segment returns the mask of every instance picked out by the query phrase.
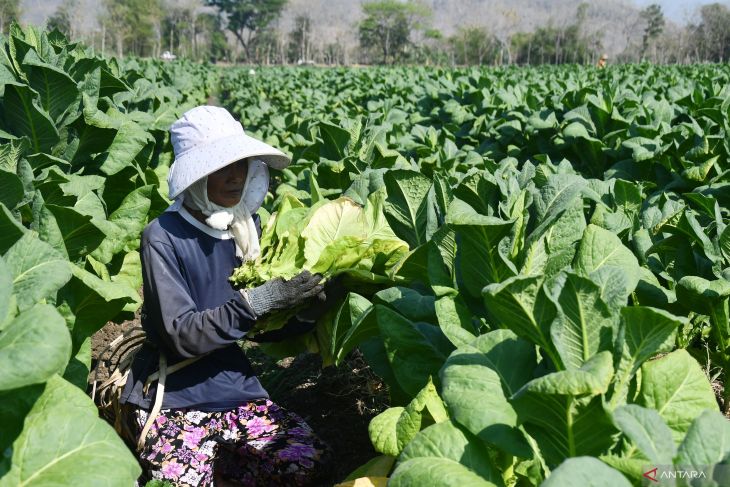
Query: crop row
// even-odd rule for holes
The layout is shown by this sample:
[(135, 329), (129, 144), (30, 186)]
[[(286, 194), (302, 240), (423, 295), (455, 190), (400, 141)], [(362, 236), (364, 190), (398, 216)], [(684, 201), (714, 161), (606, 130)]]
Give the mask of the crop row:
[[(326, 362), (338, 363), (356, 345), (389, 387), (392, 407), (374, 419), (369, 428), (374, 447), (382, 454), (352, 476), (389, 477), (391, 485), (587, 485), (638, 485), (647, 465), (693, 469), (722, 486), (730, 481), (716, 465), (729, 456), (730, 425), (720, 412), (710, 380), (726, 381), (730, 367), (728, 304), (730, 300), (730, 68), (726, 66), (654, 67), (643, 65), (597, 70), (575, 67), (494, 70), (388, 69), (340, 70), (230, 70), (222, 75), (223, 102), (240, 116), (247, 130), (290, 152), (297, 163), (277, 176), (278, 185), (265, 207), (280, 219), (298, 205), (320, 208), (323, 200), (344, 196), (368, 208), (377, 206), (395, 235), (409, 246), (409, 253), (387, 273), (388, 282), (368, 291), (354, 287), (337, 311), (319, 324), (313, 340)], [(718, 402), (726, 412), (730, 402), (725, 394)]]
[(12, 26), (9, 36), (0, 43), (0, 318), (0, 446), (0, 486), (39, 485), (133, 485), (140, 471), (138, 463), (111, 426), (98, 417), (96, 406), (86, 394), (91, 357), (91, 335), (110, 320), (130, 316), (140, 305), (141, 272), (138, 250), (140, 234), (147, 222), (167, 207), (165, 180), (171, 157), (167, 128), (185, 109), (205, 102), (215, 80), (213, 70), (193, 64), (164, 65), (147, 61), (103, 59), (57, 34)]

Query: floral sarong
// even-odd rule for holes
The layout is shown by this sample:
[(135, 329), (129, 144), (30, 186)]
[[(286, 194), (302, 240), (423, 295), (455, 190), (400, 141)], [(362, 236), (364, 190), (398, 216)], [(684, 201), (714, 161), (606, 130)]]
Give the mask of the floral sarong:
[[(214, 478), (222, 478), (232, 483), (247, 486), (297, 486), (312, 485), (329, 453), (328, 448), (314, 433), (301, 417), (283, 409), (266, 398), (248, 403), (230, 411), (204, 412), (188, 409), (163, 410), (148, 433), (140, 457), (148, 473), (153, 479), (166, 480), (178, 487), (214, 485)], [(136, 425), (140, 432), (147, 419), (147, 411), (137, 410), (135, 415)]]

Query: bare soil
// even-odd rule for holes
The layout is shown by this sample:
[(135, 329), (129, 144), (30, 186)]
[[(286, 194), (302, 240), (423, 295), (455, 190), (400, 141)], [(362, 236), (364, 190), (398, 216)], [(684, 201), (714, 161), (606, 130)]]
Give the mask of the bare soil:
[[(266, 355), (252, 342), (246, 342), (244, 348), (258, 374), (261, 381), (274, 402), (300, 415), (332, 449), (333, 455), (331, 465), (321, 486), (331, 486), (342, 481), (355, 469), (377, 455), (370, 442), (367, 429), (370, 419), (388, 407), (388, 396), (386, 387), (372, 371), (357, 350), (353, 351), (339, 367), (322, 368), (319, 356), (309, 354), (277, 361)], [(139, 325), (139, 316), (119, 324), (110, 322), (92, 337), (92, 367), (98, 360), (99, 355), (109, 343), (131, 327)], [(102, 367), (101, 373), (104, 377), (106, 367)]]

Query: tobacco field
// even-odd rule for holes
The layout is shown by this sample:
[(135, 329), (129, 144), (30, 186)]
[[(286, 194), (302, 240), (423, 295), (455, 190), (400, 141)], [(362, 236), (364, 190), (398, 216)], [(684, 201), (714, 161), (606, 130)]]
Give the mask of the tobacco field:
[[(391, 407), (370, 421), (370, 440), (380, 455), (353, 473), (346, 483), (365, 476), (373, 485), (412, 486), (645, 486), (644, 472), (658, 466), (703, 472), (703, 479), (672, 479), (675, 485), (730, 486), (730, 388), (723, 388), (730, 374), (730, 65), (654, 66), (487, 68), (217, 68), (181, 62), (103, 59), (57, 35), (14, 28), (0, 52), (0, 452), (0, 485), (133, 485), (140, 469), (130, 451), (98, 414), (85, 389), (91, 360), (90, 336), (108, 321), (126, 318), (140, 306), (139, 236), (145, 225), (168, 206), (165, 178), (173, 157), (166, 129), (183, 112), (216, 94), (249, 133), (293, 155), (294, 165), (272, 175), (271, 192), (260, 212), (264, 226), (260, 260), (238, 270), (233, 278), (243, 285), (307, 268), (340, 278), (349, 292), (308, 336), (268, 347), (267, 352), (279, 358), (306, 351), (320, 353), (324, 365), (337, 365), (356, 347), (388, 387)], [(263, 326), (274, 329), (285, 321), (274, 319)]]

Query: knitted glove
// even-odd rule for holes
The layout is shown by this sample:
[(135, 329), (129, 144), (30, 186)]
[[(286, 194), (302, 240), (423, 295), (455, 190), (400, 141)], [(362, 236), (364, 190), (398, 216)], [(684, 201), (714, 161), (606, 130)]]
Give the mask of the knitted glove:
[(248, 299), (252, 309), (257, 316), (261, 316), (271, 312), (295, 307), (322, 292), (323, 286), (319, 284), (322, 278), (319, 274), (312, 275), (309, 271), (304, 271), (288, 281), (280, 277), (271, 280), (257, 287), (247, 290)]
[(322, 290), (307, 308), (299, 312), (296, 316), (300, 321), (307, 322), (316, 322), (330, 310), (337, 305), (341, 304), (342, 300), (347, 294), (347, 289), (344, 287), (341, 276), (338, 276), (325, 283)]

